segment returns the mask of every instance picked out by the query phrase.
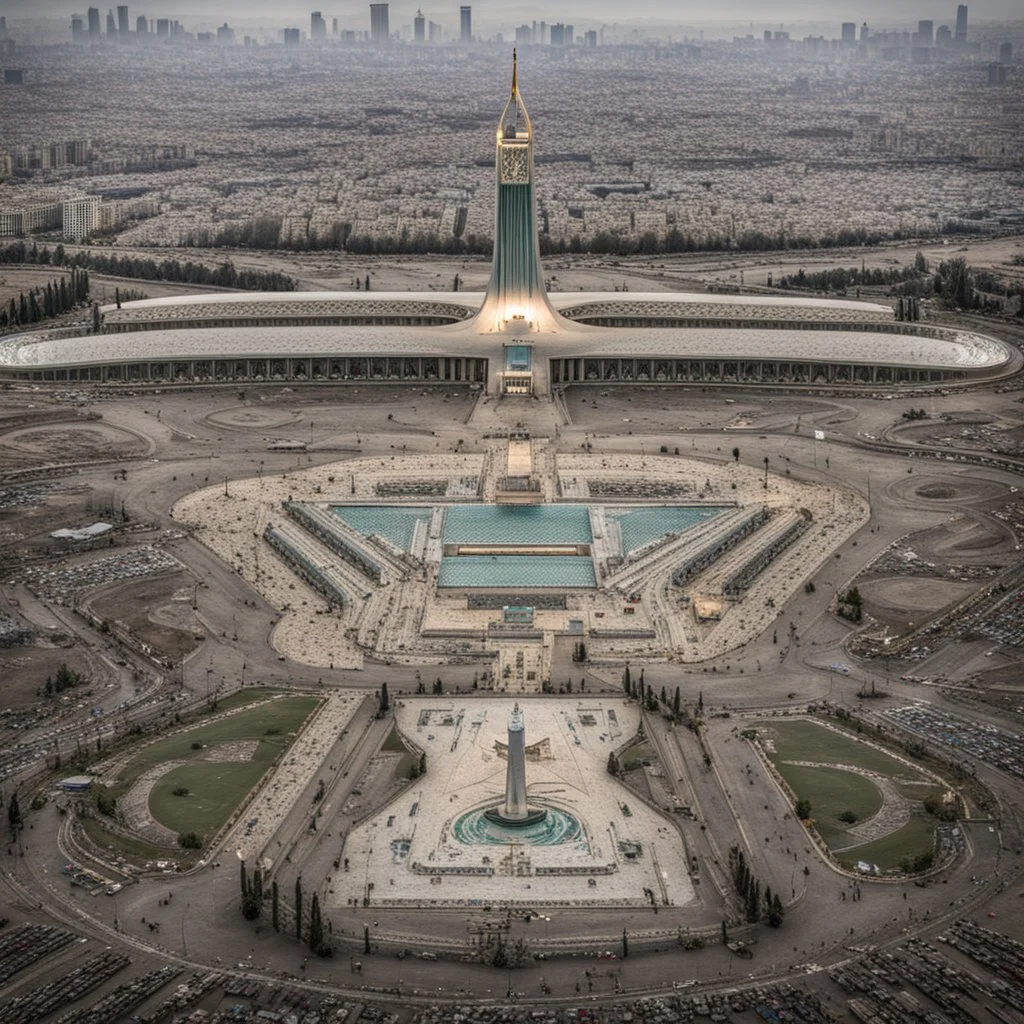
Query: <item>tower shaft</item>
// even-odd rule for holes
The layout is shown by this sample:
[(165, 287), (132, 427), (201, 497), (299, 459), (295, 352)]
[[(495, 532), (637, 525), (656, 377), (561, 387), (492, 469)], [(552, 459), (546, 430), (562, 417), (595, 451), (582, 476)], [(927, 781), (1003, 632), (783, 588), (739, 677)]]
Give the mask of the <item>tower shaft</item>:
[(484, 331), (520, 335), (561, 330), (567, 323), (550, 305), (544, 285), (540, 260), (534, 187), (533, 135), (530, 120), (518, 88), (517, 71), (514, 57), (511, 95), (499, 122), (496, 143), (496, 200), (494, 253), (491, 277), (483, 304), (475, 319), (476, 326)]
[(517, 704), (509, 718), (508, 733), (505, 804), (502, 812), (504, 817), (510, 821), (523, 820), (528, 816), (525, 770), (525, 732), (523, 716)]

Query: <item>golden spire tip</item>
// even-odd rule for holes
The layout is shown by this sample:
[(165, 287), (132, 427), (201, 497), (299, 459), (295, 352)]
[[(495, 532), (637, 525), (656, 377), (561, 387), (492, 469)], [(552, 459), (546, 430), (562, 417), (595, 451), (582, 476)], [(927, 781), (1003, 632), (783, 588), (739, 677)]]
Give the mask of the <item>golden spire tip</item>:
[(512, 88), (512, 93), (515, 94), (517, 90), (517, 60), (516, 47), (513, 50), (513, 65)]

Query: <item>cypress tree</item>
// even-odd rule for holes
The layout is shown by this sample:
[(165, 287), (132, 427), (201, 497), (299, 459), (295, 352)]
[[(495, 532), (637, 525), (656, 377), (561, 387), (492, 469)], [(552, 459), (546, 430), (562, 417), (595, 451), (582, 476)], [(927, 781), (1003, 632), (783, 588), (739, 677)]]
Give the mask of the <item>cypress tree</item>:
[(673, 715), (678, 718), (680, 714), (680, 709), (681, 699), (680, 688), (676, 686), (673, 701)]
[(296, 923), (296, 939), (301, 942), (302, 934), (302, 892), (301, 877), (297, 877), (295, 884), (295, 901)]
[(279, 895), (278, 884), (276, 878), (272, 883), (271, 894), (272, 892), (272, 925), (275, 931), (280, 931), (279, 902)]
[(243, 901), (248, 897), (249, 889), (246, 865), (244, 861), (240, 861), (240, 880), (241, 894)]

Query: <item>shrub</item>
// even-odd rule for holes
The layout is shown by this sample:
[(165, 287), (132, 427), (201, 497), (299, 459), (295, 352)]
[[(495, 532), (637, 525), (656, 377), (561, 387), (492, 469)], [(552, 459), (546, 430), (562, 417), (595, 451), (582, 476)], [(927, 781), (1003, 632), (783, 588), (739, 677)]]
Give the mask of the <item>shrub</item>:
[(851, 810), (847, 809), (842, 812), (839, 816), (839, 820), (848, 824), (855, 824), (859, 817)]
[(187, 787), (183, 786), (179, 786), (172, 790), (173, 795), (180, 797), (188, 796), (190, 791)]
[(178, 839), (178, 845), (185, 849), (193, 849), (197, 850), (202, 849), (204, 844), (203, 837), (194, 832), (180, 833)]

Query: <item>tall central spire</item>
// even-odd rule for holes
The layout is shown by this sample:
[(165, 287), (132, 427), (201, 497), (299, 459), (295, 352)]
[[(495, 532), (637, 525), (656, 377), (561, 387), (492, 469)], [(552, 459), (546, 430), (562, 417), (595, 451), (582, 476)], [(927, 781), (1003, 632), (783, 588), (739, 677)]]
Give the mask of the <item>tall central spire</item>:
[(514, 49), (511, 94), (499, 120), (496, 138), (496, 207), (493, 266), (485, 300), (474, 321), (479, 330), (517, 336), (556, 331), (567, 324), (550, 305), (542, 279), (533, 184), (534, 170), (532, 125), (518, 87), (517, 56)]

